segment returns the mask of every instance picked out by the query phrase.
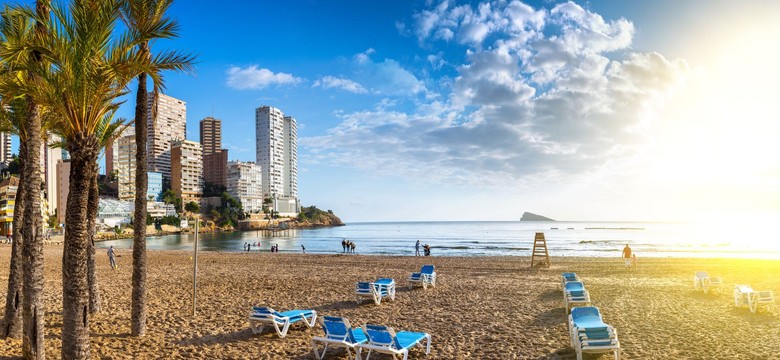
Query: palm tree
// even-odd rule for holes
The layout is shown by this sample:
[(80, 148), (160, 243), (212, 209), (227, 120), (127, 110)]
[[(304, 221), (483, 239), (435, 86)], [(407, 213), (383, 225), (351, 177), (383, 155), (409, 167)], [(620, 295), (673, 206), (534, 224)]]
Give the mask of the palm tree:
[[(4, 338), (8, 337), (17, 338), (22, 335), (22, 296), (23, 290), (22, 249), (22, 237), (21, 233), (24, 208), (23, 198), (27, 188), (21, 176), (18, 188), (17, 186), (16, 198), (20, 199), (14, 203), (14, 213), (12, 223), (13, 238), (5, 309), (4, 326), (0, 332), (0, 336)], [(22, 158), (20, 162), (20, 175), (24, 173), (24, 164), (26, 160), (26, 138), (23, 126), (20, 126), (27, 117), (24, 113), (25, 103), (21, 98), (10, 102), (11, 109), (2, 111), (3, 117), (1, 127), (2, 131), (16, 134), (20, 138), (19, 156)]]
[[(0, 94), (9, 98), (24, 98), (25, 102), (23, 129), (26, 134), (26, 141), (21, 144), (26, 164), (38, 164), (40, 156), (39, 150), (41, 143), (41, 119), (43, 111), (37, 98), (29, 95), (26, 89), (37, 88), (40, 82), (39, 69), (46, 67), (41, 54), (32, 41), (45, 35), (48, 18), (49, 2), (45, 0), (36, 1), (35, 10), (20, 7), (6, 8), (3, 17), (3, 45), (0, 51), (5, 73), (16, 76), (3, 76), (0, 82)], [(44, 358), (44, 346), (43, 266), (43, 247), (41, 234), (40, 197), (40, 168), (36, 166), (23, 166), (24, 171), (20, 177), (20, 187), (24, 188), (22, 196), (17, 196), (17, 202), (23, 202), (21, 234), (16, 240), (21, 242), (21, 256), (23, 280), (21, 301), (23, 322), (23, 356), (28, 359)], [(14, 302), (18, 304), (16, 296)]]
[[(127, 0), (122, 3), (122, 17), (138, 43), (139, 56), (151, 63), (153, 70), (139, 74), (137, 78), (138, 84), (136, 99), (135, 119), (136, 165), (135, 190), (133, 260), (131, 322), (131, 335), (136, 336), (143, 336), (146, 330), (146, 254), (147, 170), (146, 148), (147, 144), (147, 122), (150, 117), (148, 110), (147, 75), (151, 76), (154, 86), (155, 105), (158, 92), (164, 87), (162, 70), (191, 70), (193, 57), (174, 52), (168, 52), (152, 57), (150, 44), (157, 39), (170, 39), (178, 36), (178, 24), (165, 14), (174, 0)], [(152, 109), (153, 115), (156, 109)]]
[[(59, 4), (50, 9), (54, 20), (45, 22), (46, 27), (36, 47), (42, 59), (52, 65), (34, 67), (34, 73), (41, 79), (32, 86), (22, 86), (22, 92), (44, 105), (56, 115), (56, 127), (71, 155), (70, 189), (66, 204), (65, 237), (63, 253), (63, 299), (62, 358), (71, 359), (89, 358), (89, 321), (88, 256), (90, 240), (89, 227), (89, 197), (97, 169), (96, 165), (102, 141), (101, 125), (112, 122), (113, 116), (119, 105), (118, 98), (124, 94), (127, 85), (139, 72), (148, 71), (147, 62), (138, 56), (132, 38), (126, 34), (114, 37), (119, 16), (119, 1), (73, 1), (66, 10)], [(34, 138), (28, 126), (28, 137)]]

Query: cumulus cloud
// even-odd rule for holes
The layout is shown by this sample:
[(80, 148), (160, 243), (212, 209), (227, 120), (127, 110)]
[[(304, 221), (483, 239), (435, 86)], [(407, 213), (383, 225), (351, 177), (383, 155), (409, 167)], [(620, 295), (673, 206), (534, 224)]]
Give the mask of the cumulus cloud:
[(354, 93), (366, 93), (367, 91), (363, 86), (356, 82), (345, 78), (341, 78), (332, 76), (326, 76), (319, 79), (314, 82), (313, 87), (321, 87), (327, 89), (335, 88), (343, 90)]
[(251, 65), (245, 68), (234, 66), (230, 67), (227, 72), (227, 85), (233, 88), (241, 90), (250, 89), (261, 89), (273, 85), (292, 85), (300, 83), (304, 80), (287, 73), (275, 73), (268, 69), (264, 68), (260, 68), (256, 65)]
[[(449, 63), (457, 72), (445, 85), (435, 89), (426, 89), (419, 80), (393, 60), (374, 61), (368, 53), (358, 54), (355, 59), (374, 80), (370, 84), (385, 83), (404, 88), (439, 92), (436, 101), (417, 103), (413, 110), (395, 108), (394, 104), (378, 104), (371, 110), (337, 114), (343, 121), (322, 136), (304, 139), (300, 143), (316, 155), (317, 161), (332, 161), (380, 172), (390, 172), (434, 180), (475, 184), (511, 184), (523, 177), (561, 177), (587, 173), (617, 158), (633, 156), (645, 138), (642, 129), (668, 96), (684, 83), (688, 68), (684, 60), (671, 60), (658, 53), (638, 53), (630, 50), (635, 27), (627, 18), (607, 19), (572, 2), (558, 4), (549, 9), (536, 9), (519, 1), (495, 0), (474, 5), (455, 5), (448, 1), (441, 1), (413, 15), (414, 26), (409, 28), (426, 49), (456, 40), (462, 53), (439, 52), (427, 58), (430, 65)], [(385, 77), (396, 81), (376, 81)]]

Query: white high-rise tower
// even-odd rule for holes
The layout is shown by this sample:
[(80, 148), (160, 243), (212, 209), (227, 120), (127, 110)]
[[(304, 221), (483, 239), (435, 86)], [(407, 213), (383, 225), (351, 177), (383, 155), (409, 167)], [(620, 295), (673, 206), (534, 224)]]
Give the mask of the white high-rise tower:
[(290, 116), (285, 117), (281, 110), (270, 106), (261, 106), (256, 109), (256, 162), (262, 170), (262, 179), (263, 197), (274, 199), (274, 210), (283, 213), (293, 214), (300, 211), (297, 189), (297, 127), (296, 120)]

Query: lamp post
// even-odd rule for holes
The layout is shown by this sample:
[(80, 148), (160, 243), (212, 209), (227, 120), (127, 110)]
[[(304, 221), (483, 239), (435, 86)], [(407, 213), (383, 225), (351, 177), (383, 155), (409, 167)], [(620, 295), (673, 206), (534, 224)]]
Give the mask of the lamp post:
[(198, 248), (199, 226), (199, 221), (197, 215), (194, 217), (195, 225), (195, 230), (194, 253), (193, 282), (192, 305), (192, 315), (195, 316), (196, 312), (196, 308), (197, 300), (196, 302), (197, 282), (198, 255)]

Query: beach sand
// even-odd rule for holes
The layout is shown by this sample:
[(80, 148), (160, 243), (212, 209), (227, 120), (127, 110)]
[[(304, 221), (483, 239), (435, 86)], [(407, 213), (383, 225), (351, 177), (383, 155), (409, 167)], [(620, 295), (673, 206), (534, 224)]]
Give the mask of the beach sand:
[[(142, 338), (130, 338), (131, 250), (117, 250), (119, 269), (111, 271), (104, 250), (98, 250), (98, 273), (104, 309), (90, 319), (92, 355), (96, 359), (165, 359), (184, 358), (231, 359), (312, 359), (310, 338), (323, 332), (317, 325), (313, 330), (296, 323), (282, 340), (273, 331), (253, 336), (246, 319), (251, 305), (268, 305), (280, 310), (313, 308), (321, 315), (345, 316), (355, 325), (373, 323), (390, 325), (397, 330), (424, 331), (433, 335), (432, 353), (426, 358), (421, 347), (412, 352), (411, 359), (573, 359), (575, 355), (568, 338), (559, 279), (562, 271), (575, 271), (581, 276), (606, 322), (617, 328), (625, 359), (767, 359), (780, 357), (780, 316), (764, 313), (752, 314), (745, 308), (734, 308), (731, 292), (734, 284), (748, 283), (755, 289), (773, 290), (780, 296), (780, 261), (707, 259), (640, 259), (638, 270), (626, 270), (619, 258), (553, 258), (550, 269), (530, 269), (528, 257), (408, 257), (201, 252), (199, 258), (197, 316), (191, 317), (192, 269), (191, 253), (176, 251), (150, 251), (148, 282), (148, 334)], [(46, 346), (48, 358), (59, 358), (61, 323), (61, 246), (46, 247)], [(393, 277), (399, 285), (396, 300), (355, 305), (354, 283), (379, 277)], [(722, 293), (706, 295), (692, 290), (692, 274), (699, 269), (724, 278), (726, 285)], [(428, 262), (436, 265), (438, 276), (436, 288), (407, 290), (407, 276)], [(8, 271), (10, 245), (0, 245), (0, 293), (4, 305)], [(12, 358), (21, 354), (20, 340), (0, 340), (0, 358)], [(327, 359), (346, 359), (343, 350), (335, 350)], [(585, 358), (610, 358), (606, 355)]]

